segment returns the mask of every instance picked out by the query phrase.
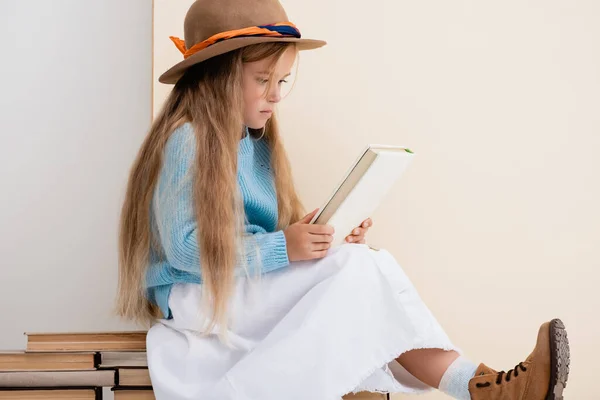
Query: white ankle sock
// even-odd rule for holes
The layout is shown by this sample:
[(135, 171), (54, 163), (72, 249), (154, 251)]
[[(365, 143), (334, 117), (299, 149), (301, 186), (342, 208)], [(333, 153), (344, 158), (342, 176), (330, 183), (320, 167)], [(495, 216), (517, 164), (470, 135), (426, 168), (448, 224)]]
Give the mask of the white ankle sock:
[(471, 398), (468, 388), (469, 382), (474, 376), (477, 368), (477, 366), (469, 360), (461, 356), (460, 355), (448, 368), (444, 374), (439, 385), (439, 390), (459, 400), (470, 400)]

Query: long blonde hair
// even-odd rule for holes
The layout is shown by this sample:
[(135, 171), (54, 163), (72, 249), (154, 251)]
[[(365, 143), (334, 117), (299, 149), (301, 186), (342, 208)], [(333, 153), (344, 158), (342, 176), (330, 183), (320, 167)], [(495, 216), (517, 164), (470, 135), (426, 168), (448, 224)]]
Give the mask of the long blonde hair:
[[(272, 68), (292, 43), (269, 43), (248, 46), (207, 60), (190, 68), (176, 84), (142, 144), (131, 170), (121, 213), (119, 231), (119, 282), (116, 311), (118, 315), (148, 326), (161, 315), (157, 306), (148, 300), (144, 284), (151, 246), (161, 246), (151, 228), (150, 212), (152, 199), (163, 161), (163, 154), (167, 140), (174, 130), (187, 122), (192, 124), (196, 141), (196, 156), (193, 167), (193, 206), (197, 222), (203, 292), (209, 299), (208, 331), (218, 325), (222, 332), (228, 325), (228, 303), (234, 288), (234, 271), (240, 257), (239, 240), (245, 234), (243, 223), (245, 215), (237, 180), (237, 153), (244, 126), (243, 117), (242, 75), (243, 63), (272, 58)], [(274, 114), (267, 124), (263, 133), (271, 152), (271, 168), (273, 172), (278, 205), (278, 217), (277, 230), (283, 229), (300, 219), (305, 211), (294, 187), (289, 161), (280, 136), (276, 119)]]

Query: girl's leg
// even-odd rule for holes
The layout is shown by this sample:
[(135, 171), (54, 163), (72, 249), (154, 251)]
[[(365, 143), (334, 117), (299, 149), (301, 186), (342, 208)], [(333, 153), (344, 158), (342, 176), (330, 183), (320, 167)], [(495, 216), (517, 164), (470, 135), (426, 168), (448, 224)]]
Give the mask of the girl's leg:
[(454, 351), (447, 351), (440, 349), (417, 349), (406, 352), (397, 358), (398, 363), (402, 365), (407, 371), (424, 383), (435, 388), (439, 388), (440, 381), (449, 367), (460, 355)]
[(430, 386), (438, 389), (448, 395), (456, 399), (465, 400), (470, 400), (469, 383), (476, 373), (477, 366), (466, 358), (462, 357), (455, 351), (447, 351), (440, 349), (416, 349), (403, 354), (396, 359), (406, 370), (422, 382)]
[(457, 399), (470, 400), (562, 400), (569, 372), (570, 354), (569, 344), (564, 324), (560, 319), (554, 319), (540, 326), (535, 348), (525, 361), (519, 363), (512, 369), (507, 372), (494, 370), (482, 364), (477, 366), (455, 352), (438, 349), (420, 349), (407, 352), (398, 357), (397, 361), (409, 372), (424, 383), (436, 388)]

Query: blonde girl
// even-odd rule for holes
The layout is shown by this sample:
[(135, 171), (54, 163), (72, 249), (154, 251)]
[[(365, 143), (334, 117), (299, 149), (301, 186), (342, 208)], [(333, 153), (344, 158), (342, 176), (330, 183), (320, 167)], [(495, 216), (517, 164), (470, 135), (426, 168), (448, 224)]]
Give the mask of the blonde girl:
[[(159, 400), (239, 399), (244, 400), (335, 400), (352, 391), (417, 393), (436, 388), (457, 399), (560, 400), (568, 376), (569, 348), (563, 323), (557, 319), (544, 323), (539, 329), (536, 346), (530, 356), (507, 372), (472, 363), (455, 347), (393, 257), (387, 250), (373, 250), (364, 241), (372, 222), (369, 218), (352, 232), (334, 232), (330, 226), (309, 224), (314, 212), (306, 213), (293, 184), (292, 175), (276, 117), (276, 107), (299, 51), (321, 48), (326, 42), (301, 38), (300, 29), (290, 22), (278, 0), (196, 0), (184, 19), (185, 40), (172, 38), (184, 59), (164, 73), (159, 81), (175, 85), (142, 144), (131, 171), (121, 217), (119, 244), (119, 315), (150, 326), (147, 339), (148, 362), (155, 396)], [(348, 235), (347, 243), (333, 248), (330, 244), (334, 234)]]

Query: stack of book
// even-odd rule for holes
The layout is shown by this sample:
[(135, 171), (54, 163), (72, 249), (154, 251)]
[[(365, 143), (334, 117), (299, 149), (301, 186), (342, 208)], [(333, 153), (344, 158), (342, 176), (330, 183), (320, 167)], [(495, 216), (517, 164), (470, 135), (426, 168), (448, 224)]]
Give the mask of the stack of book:
[[(0, 400), (102, 400), (102, 387), (110, 387), (114, 394), (114, 400), (155, 400), (148, 370), (146, 351), (146, 332), (132, 332), (62, 333), (27, 333), (27, 349), (21, 352), (0, 352)], [(383, 394), (362, 392), (357, 394), (344, 396), (345, 400), (380, 400), (390, 398)]]
[(27, 333), (27, 349), (21, 352), (0, 352), (0, 400), (54, 399), (85, 400), (102, 400), (102, 387), (112, 387), (115, 400), (154, 400), (146, 358), (146, 332), (98, 332), (96, 333)]

